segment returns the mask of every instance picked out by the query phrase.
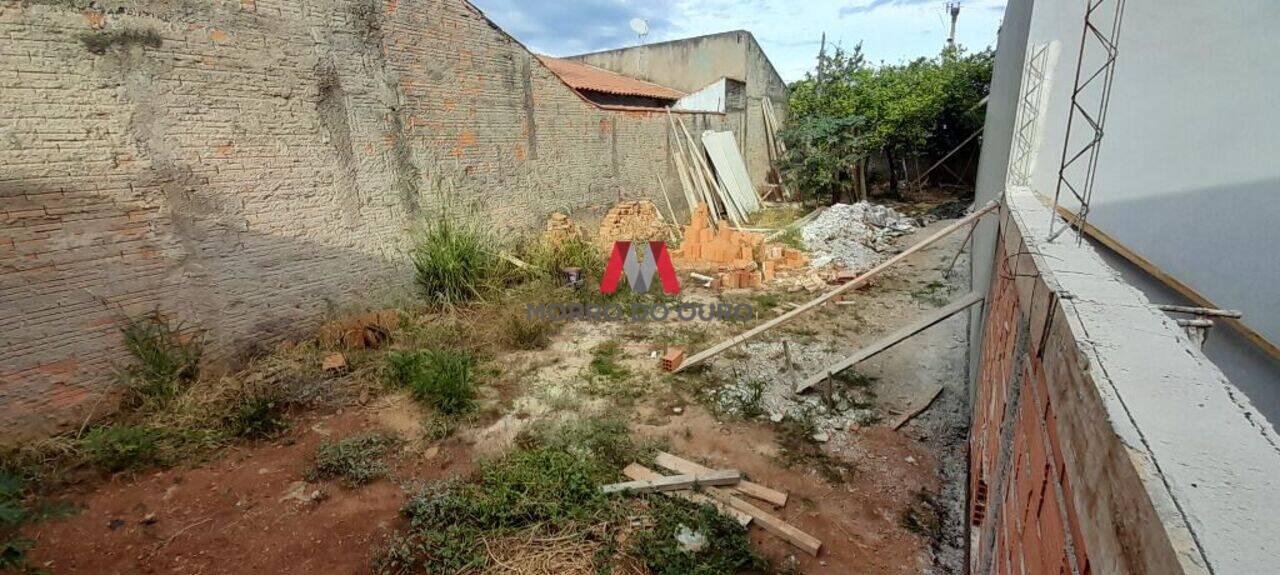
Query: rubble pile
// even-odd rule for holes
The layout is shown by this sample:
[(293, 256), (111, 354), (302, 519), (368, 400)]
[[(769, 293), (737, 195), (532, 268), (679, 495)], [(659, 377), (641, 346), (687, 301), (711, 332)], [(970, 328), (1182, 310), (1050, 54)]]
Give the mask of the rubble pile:
[(646, 200), (621, 202), (611, 208), (601, 223), (597, 237), (597, 241), (606, 251), (612, 249), (612, 244), (616, 241), (664, 241), (671, 238), (671, 231), (652, 202)]
[(831, 264), (846, 270), (863, 271), (870, 269), (885, 259), (882, 254), (891, 250), (893, 239), (917, 228), (914, 220), (886, 206), (860, 202), (853, 204), (834, 204), (800, 230), (805, 245), (814, 253), (813, 267), (818, 268)]
[(546, 227), (543, 233), (543, 241), (550, 245), (558, 245), (568, 240), (577, 240), (582, 238), (584, 234), (581, 228), (571, 220), (569, 216), (562, 213), (557, 212), (550, 215), (546, 223)]

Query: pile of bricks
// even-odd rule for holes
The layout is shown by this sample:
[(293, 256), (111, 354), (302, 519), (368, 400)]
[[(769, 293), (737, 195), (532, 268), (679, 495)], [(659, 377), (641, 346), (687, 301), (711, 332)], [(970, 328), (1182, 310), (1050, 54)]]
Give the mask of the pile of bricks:
[(567, 240), (575, 240), (583, 237), (583, 232), (580, 227), (576, 224), (565, 214), (557, 212), (552, 214), (548, 218), (543, 236), (543, 240), (550, 244), (557, 245)]
[(645, 200), (618, 203), (606, 214), (600, 226), (597, 240), (605, 250), (610, 250), (614, 241), (665, 241), (671, 237), (671, 231), (652, 202)]
[(680, 248), (672, 251), (672, 258), (683, 267), (719, 272), (712, 286), (727, 289), (742, 288), (757, 288), (764, 282), (771, 281), (779, 270), (800, 269), (808, 265), (808, 257), (800, 251), (778, 245), (765, 244), (763, 234), (735, 230), (724, 221), (713, 227), (710, 222), (708, 209), (705, 204), (699, 204), (693, 214), (691, 224), (685, 227), (683, 241)]

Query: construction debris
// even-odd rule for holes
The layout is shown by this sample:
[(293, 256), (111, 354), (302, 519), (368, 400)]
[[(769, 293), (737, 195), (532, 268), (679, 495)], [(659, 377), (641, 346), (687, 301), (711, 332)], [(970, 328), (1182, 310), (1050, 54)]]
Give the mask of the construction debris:
[(557, 212), (550, 215), (546, 223), (546, 227), (541, 240), (550, 245), (558, 245), (569, 240), (577, 240), (582, 238), (584, 234), (580, 226), (576, 224), (565, 214)]
[(684, 490), (699, 486), (703, 487), (712, 486), (732, 485), (741, 481), (741, 473), (736, 470), (709, 470), (705, 473), (667, 476), (645, 480), (637, 480), (601, 486), (601, 492), (606, 494), (615, 493), (643, 493)]
[(650, 200), (620, 202), (611, 208), (602, 221), (597, 236), (597, 242), (606, 250), (611, 249), (614, 241), (666, 241), (670, 236), (670, 230), (657, 208)]
[(348, 367), (348, 363), (344, 354), (339, 352), (335, 352), (326, 356), (323, 360), (321, 366), (325, 372), (334, 373), (338, 373), (345, 372)]
[(716, 272), (712, 286), (725, 289), (748, 288), (757, 288), (764, 282), (772, 281), (779, 271), (803, 268), (808, 265), (808, 257), (798, 250), (777, 245), (766, 245), (762, 234), (737, 230), (723, 221), (715, 227), (709, 224), (708, 207), (704, 204), (699, 204), (692, 217), (692, 221), (684, 230), (684, 239), (679, 248), (672, 251), (672, 258), (683, 267)]
[[(746, 480), (742, 480), (731, 488), (731, 491), (754, 497), (768, 502), (776, 506), (785, 506), (788, 496), (785, 492), (778, 491)], [(680, 474), (705, 474), (711, 472), (710, 468), (666, 452), (659, 451), (655, 458), (655, 464)]]
[[(724, 514), (734, 518), (740, 524), (745, 527), (752, 521), (751, 516), (707, 497), (703, 494), (690, 491), (667, 491), (662, 493), (667, 496), (678, 497), (699, 505), (711, 505)], [(635, 463), (631, 463), (622, 470), (623, 475), (634, 480), (655, 480), (663, 476), (642, 465)]]
[(321, 346), (329, 349), (340, 348), (351, 349), (376, 348), (389, 339), (393, 329), (398, 326), (400, 320), (398, 311), (394, 309), (384, 309), (361, 314), (328, 323), (319, 330), (317, 337)]
[(892, 250), (892, 239), (910, 232), (916, 228), (915, 221), (886, 206), (860, 202), (853, 204), (835, 204), (800, 229), (804, 244), (816, 255), (813, 261), (814, 268), (832, 264), (844, 269), (860, 271), (873, 267), (886, 257), (881, 254)]
[(665, 371), (672, 371), (678, 368), (683, 361), (685, 354), (683, 348), (669, 348), (661, 358), (660, 363), (661, 369)]

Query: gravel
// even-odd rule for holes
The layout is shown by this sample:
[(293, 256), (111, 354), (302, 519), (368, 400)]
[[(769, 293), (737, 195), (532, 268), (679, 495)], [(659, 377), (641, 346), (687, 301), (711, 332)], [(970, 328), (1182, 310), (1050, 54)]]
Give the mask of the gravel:
[(834, 204), (800, 230), (805, 244), (814, 255), (811, 266), (817, 269), (831, 264), (843, 269), (859, 272), (870, 269), (885, 259), (885, 253), (893, 249), (893, 238), (912, 232), (918, 224), (912, 219), (886, 206), (861, 202), (853, 204)]

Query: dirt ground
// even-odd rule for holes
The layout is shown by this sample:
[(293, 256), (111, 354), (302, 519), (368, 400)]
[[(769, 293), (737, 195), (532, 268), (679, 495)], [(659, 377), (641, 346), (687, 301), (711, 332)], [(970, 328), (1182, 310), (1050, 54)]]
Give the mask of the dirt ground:
[[(811, 400), (784, 397), (797, 374), (808, 374), (962, 293), (968, 266), (963, 257), (953, 278), (941, 274), (964, 239), (962, 232), (916, 254), (871, 286), (848, 295), (854, 305), (830, 305), (762, 337), (755, 352), (736, 350), (717, 356), (705, 370), (675, 377), (658, 370), (656, 355), (671, 340), (694, 340), (696, 351), (744, 328), (720, 323), (691, 336), (668, 324), (634, 325), (574, 323), (565, 327), (546, 350), (512, 353), (499, 362), (518, 377), (510, 387), (488, 393), (493, 416), (442, 441), (423, 440), (423, 414), (405, 396), (391, 395), (329, 412), (301, 414), (285, 435), (270, 441), (225, 449), (211, 461), (74, 488), (67, 497), (82, 510), (70, 516), (32, 524), (25, 533), (36, 541), (31, 563), (55, 573), (368, 573), (373, 552), (402, 521), (397, 513), (413, 484), (467, 474), (477, 459), (501, 453), (531, 421), (611, 412), (628, 414), (636, 433), (666, 439), (674, 452), (708, 464), (740, 469), (756, 482), (791, 493), (787, 506), (774, 512), (824, 543), (820, 556), (812, 558), (753, 525), (750, 530), (758, 549), (781, 571), (808, 573), (962, 573), (964, 445), (968, 414), (966, 384), (966, 321), (963, 313), (854, 368), (869, 381), (853, 417), (838, 409), (815, 419), (824, 436), (806, 447), (819, 454), (800, 461), (786, 456), (798, 440), (784, 429)], [(353, 490), (332, 482), (305, 483), (312, 456), (322, 441), (369, 429), (386, 429), (410, 440), (392, 459), (390, 477)], [(633, 375), (620, 390), (585, 390), (581, 376), (595, 344), (619, 340)], [(754, 416), (726, 413), (716, 389), (754, 379), (779, 397)], [(904, 518), (923, 498), (937, 502), (939, 525), (934, 529), (909, 528)], [(888, 424), (940, 385), (944, 390), (928, 410), (895, 431)], [(783, 292), (762, 319), (773, 317), (817, 294)], [(785, 341), (798, 369), (792, 372), (769, 350)], [(695, 282), (683, 278), (687, 298), (714, 297)], [(943, 220), (901, 240), (904, 247), (948, 223)], [(836, 477), (821, 471), (824, 465), (845, 470)], [(753, 298), (743, 291), (725, 297)]]

